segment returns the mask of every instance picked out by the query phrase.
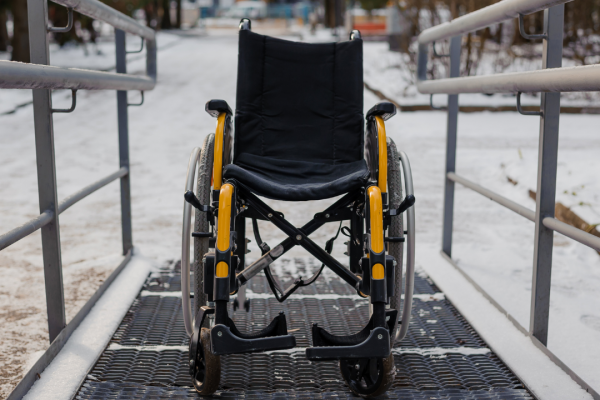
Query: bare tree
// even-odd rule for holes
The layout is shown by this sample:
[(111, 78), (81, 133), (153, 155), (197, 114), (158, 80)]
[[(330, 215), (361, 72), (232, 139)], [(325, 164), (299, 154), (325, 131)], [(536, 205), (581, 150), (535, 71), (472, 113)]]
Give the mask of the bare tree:
[(7, 51), (10, 39), (8, 35), (7, 26), (7, 22), (8, 18), (7, 14), (8, 2), (7, 0), (0, 0), (0, 51)]
[(12, 42), (12, 61), (30, 62), (29, 41), (28, 22), (27, 1), (23, 0), (12, 0), (11, 7), (14, 20), (14, 32)]

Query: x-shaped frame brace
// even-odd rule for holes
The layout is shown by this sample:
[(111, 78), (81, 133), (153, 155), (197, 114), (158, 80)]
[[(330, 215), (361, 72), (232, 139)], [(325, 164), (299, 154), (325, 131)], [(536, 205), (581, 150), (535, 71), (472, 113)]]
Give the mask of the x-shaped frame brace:
[(236, 275), (239, 285), (243, 285), (251, 278), (267, 267), (278, 258), (295, 246), (300, 245), (354, 288), (358, 290), (361, 279), (345, 267), (308, 237), (311, 234), (326, 223), (343, 219), (349, 206), (357, 201), (361, 197), (359, 192), (348, 193), (310, 221), (301, 228), (297, 228), (290, 223), (279, 213), (275, 211), (252, 193), (236, 182), (235, 185), (241, 198), (242, 197), (252, 213), (257, 213), (261, 218), (271, 222), (288, 236), (288, 237), (242, 271)]

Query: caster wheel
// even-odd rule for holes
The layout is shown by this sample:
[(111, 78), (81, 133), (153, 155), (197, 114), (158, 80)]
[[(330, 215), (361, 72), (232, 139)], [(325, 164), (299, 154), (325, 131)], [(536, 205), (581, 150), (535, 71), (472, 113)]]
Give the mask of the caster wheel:
[(381, 359), (346, 359), (340, 360), (340, 370), (343, 378), (350, 389), (356, 395), (365, 398), (372, 398), (384, 394), (389, 388), (394, 380), (396, 372), (393, 355), (391, 353), (387, 358)]
[(195, 373), (192, 381), (197, 392), (201, 395), (211, 395), (216, 391), (220, 383), (221, 367), (220, 356), (213, 354), (211, 350), (210, 337), (210, 331), (207, 327), (201, 329), (200, 347), (197, 354), (197, 358), (195, 362)]

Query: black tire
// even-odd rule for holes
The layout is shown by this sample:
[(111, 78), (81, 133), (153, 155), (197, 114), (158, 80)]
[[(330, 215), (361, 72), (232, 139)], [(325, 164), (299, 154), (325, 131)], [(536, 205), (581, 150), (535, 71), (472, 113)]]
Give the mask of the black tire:
[[(214, 151), (214, 134), (211, 133), (205, 138), (198, 163), (197, 182), (197, 189), (196, 194), (202, 205), (207, 205), (211, 204), (211, 187), (213, 163)], [(209, 249), (209, 238), (194, 238), (194, 258), (193, 262), (194, 286), (194, 305), (193, 310), (194, 316), (197, 315), (199, 308), (207, 304), (207, 297), (204, 293), (203, 288), (203, 258)], [(195, 223), (194, 228), (196, 232), (207, 232), (211, 229), (206, 217), (206, 213), (195, 210)], [(205, 324), (206, 328), (209, 325)]]
[[(388, 139), (387, 147), (388, 159), (388, 188), (390, 208), (398, 208), (403, 198), (402, 193), (402, 179), (398, 152), (395, 144), (392, 139)], [(389, 242), (388, 245), (388, 254), (394, 257), (397, 263), (394, 286), (395, 289), (394, 294), (390, 302), (390, 307), (394, 309), (398, 310), (398, 317), (401, 317), (401, 298), (403, 289), (402, 282), (402, 275), (404, 243), (400, 242), (394, 243)], [(403, 220), (403, 216), (391, 218), (391, 223), (388, 229), (388, 236), (393, 237), (404, 237)], [(396, 319), (391, 338), (391, 345), (393, 348), (396, 331), (398, 327), (398, 322)]]
[(221, 363), (220, 356), (213, 354), (211, 350), (210, 335), (210, 329), (202, 327), (200, 337), (200, 344), (197, 359), (195, 363), (195, 375), (192, 380), (195, 390), (201, 395), (211, 395), (218, 389), (220, 381), (221, 371)]
[(392, 384), (394, 380), (396, 372), (393, 354), (383, 359), (346, 359), (340, 360), (339, 365), (342, 376), (348, 386), (355, 395), (365, 398), (370, 398), (382, 395), (387, 391)]

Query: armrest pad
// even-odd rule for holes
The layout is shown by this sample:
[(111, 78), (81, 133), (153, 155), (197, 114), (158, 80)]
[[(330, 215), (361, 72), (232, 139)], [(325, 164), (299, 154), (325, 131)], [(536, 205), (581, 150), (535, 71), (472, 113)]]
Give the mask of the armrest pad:
[(208, 114), (214, 117), (218, 117), (220, 113), (226, 113), (230, 115), (233, 115), (232, 111), (225, 100), (214, 99), (207, 102), (205, 106), (205, 109)]
[(367, 114), (367, 119), (372, 118), (376, 116), (381, 116), (385, 122), (396, 114), (396, 107), (393, 103), (384, 101), (378, 103), (369, 110)]

